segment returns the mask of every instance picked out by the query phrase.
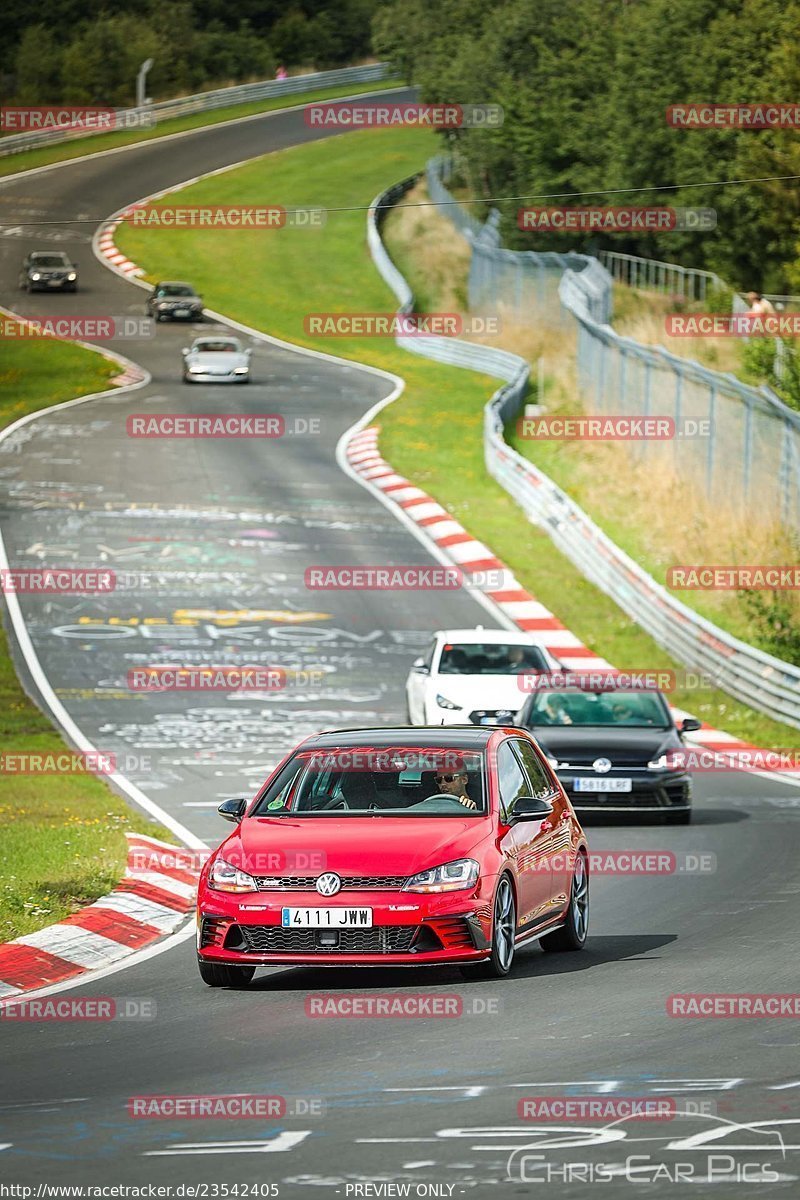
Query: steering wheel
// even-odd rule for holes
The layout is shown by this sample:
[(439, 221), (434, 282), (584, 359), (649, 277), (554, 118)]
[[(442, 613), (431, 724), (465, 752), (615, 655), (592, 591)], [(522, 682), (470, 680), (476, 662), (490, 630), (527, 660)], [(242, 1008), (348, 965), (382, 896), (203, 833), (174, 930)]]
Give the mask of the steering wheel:
[(426, 807), (433, 801), (448, 801), (462, 811), (476, 811), (467, 808), (462, 804), (458, 798), (446, 793), (436, 793), (409, 807), (415, 809)]
[(346, 810), (349, 808), (343, 795), (336, 797), (330, 797), (323, 803), (314, 806), (314, 811), (324, 811), (339, 808)]

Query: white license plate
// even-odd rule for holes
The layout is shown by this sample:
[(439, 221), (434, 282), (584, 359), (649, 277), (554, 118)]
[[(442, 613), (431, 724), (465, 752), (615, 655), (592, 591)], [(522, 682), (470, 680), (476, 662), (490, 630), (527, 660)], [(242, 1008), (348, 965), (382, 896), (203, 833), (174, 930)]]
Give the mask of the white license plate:
[(372, 908), (350, 908), (342, 907), (320, 908), (308, 908), (282, 907), (282, 927), (342, 928), (372, 928)]
[(175, 317), (189, 317), (189, 310), (184, 308), (178, 308), (172, 311)]
[(601, 792), (630, 793), (632, 789), (632, 780), (628, 778), (588, 778), (575, 778), (574, 783), (574, 791), (579, 792)]

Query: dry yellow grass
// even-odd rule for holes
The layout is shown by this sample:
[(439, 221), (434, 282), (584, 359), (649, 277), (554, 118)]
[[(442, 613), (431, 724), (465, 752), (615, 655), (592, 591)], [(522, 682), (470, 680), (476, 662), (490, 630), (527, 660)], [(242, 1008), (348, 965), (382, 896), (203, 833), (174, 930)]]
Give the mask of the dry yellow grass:
[[(694, 471), (676, 466), (673, 443), (649, 444), (616, 442), (533, 442), (515, 439), (517, 447), (559, 483), (621, 545), (648, 570), (663, 580), (667, 568), (673, 564), (708, 563), (731, 565), (794, 563), (798, 551), (787, 531), (768, 516), (725, 497), (725, 507), (708, 499)], [(420, 310), (466, 313), (467, 281), (470, 254), (467, 242), (434, 207), (410, 207), (429, 198), (423, 181), (419, 183), (386, 223), (388, 250), (412, 286)], [(540, 357), (544, 364), (544, 401), (547, 411), (571, 416), (586, 412), (577, 389), (574, 329), (560, 325), (555, 313), (534, 313), (535, 323), (522, 323), (512, 309), (499, 307), (499, 332), (470, 339), (515, 352), (530, 361), (535, 389)], [(735, 371), (740, 347), (734, 339), (686, 339), (665, 337), (664, 318), (672, 306), (671, 298), (617, 287), (620, 332), (641, 342), (657, 344), (718, 370)], [(744, 638), (752, 637), (751, 617), (737, 592), (680, 593), (682, 599)], [(793, 620), (800, 623), (800, 596), (788, 594)]]

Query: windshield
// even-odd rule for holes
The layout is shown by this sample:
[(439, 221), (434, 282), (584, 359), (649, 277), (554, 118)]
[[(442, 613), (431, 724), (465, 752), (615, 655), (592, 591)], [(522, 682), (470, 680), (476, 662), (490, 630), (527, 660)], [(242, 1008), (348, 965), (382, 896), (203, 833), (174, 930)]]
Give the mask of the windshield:
[[(487, 812), (483, 752), (441, 747), (334, 747), (300, 752), (291, 759), (258, 801), (251, 816), (340, 817), (344, 816), (381, 817), (478, 816)], [(465, 798), (472, 803), (468, 806), (462, 802)]]
[(438, 670), (440, 674), (497, 675), (513, 675), (525, 672), (544, 672), (547, 668), (547, 662), (542, 651), (538, 647), (521, 644), (466, 643), (458, 644), (447, 643), (443, 647)]
[(33, 266), (56, 267), (69, 265), (69, 261), (65, 255), (61, 254), (35, 254), (31, 256), (31, 262)]
[(157, 292), (157, 296), (170, 296), (189, 297), (194, 295), (193, 289), (187, 285), (175, 284), (165, 284), (158, 287)]
[(601, 693), (551, 691), (534, 694), (525, 713), (525, 724), (529, 726), (605, 726), (669, 728), (671, 724), (665, 702), (658, 692), (625, 692), (613, 691)]
[(237, 353), (240, 349), (239, 345), (234, 341), (199, 341), (194, 344), (193, 349), (198, 352), (206, 353), (211, 352)]

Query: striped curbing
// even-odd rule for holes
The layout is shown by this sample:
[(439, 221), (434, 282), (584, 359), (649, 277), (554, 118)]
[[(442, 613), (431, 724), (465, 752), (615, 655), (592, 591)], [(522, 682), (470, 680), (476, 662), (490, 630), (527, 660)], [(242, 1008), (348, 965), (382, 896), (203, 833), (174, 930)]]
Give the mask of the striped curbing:
[(188, 913), (193, 909), (197, 879), (205, 852), (178, 847), (145, 835), (127, 833), (128, 857), (125, 875), (114, 891), (60, 922), (0, 945), (0, 1004), (27, 992), (68, 980), (87, 971), (105, 967), (174, 931), (185, 922)]
[[(464, 573), (466, 586), (475, 586), (509, 619), (521, 630), (530, 633), (572, 672), (614, 670), (610, 663), (587, 647), (529, 592), (519, 584), (511, 571), (484, 545), (472, 537), (439, 503), (410, 481), (397, 474), (382, 457), (378, 449), (379, 430), (377, 425), (354, 431), (347, 444), (345, 453), (350, 467), (370, 486), (380, 490), (387, 500), (397, 505), (417, 526), (420, 533), (431, 540)], [(720, 754), (758, 750), (753, 745), (705, 723), (688, 741)], [(470, 579), (471, 573), (492, 571), (492, 583), (489, 587), (480, 579)], [(685, 711), (673, 708), (676, 720), (689, 715)]]

